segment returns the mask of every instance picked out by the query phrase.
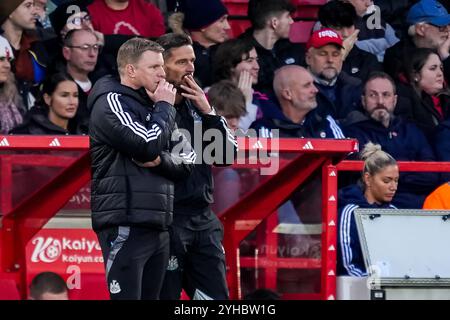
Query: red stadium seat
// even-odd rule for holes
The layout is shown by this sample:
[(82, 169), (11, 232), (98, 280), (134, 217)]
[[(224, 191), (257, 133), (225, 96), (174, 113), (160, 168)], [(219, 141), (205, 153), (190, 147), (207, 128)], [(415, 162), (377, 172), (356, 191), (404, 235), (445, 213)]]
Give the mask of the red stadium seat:
[(252, 25), (251, 24), (249, 20), (243, 19), (230, 19), (228, 20), (231, 27), (231, 30), (230, 35), (232, 38), (236, 38), (241, 34), (248, 28)]
[(315, 23), (314, 21), (298, 21), (291, 25), (289, 38), (291, 42), (296, 43), (306, 43), (310, 37), (311, 32)]
[(227, 8), (230, 16), (247, 16), (247, 14), (248, 0), (224, 0), (223, 2)]

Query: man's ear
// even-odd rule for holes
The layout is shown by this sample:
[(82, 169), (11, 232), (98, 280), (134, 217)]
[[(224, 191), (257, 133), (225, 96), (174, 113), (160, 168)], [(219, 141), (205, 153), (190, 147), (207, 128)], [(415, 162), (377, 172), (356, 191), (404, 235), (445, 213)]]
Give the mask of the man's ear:
[(419, 24), (415, 25), (415, 30), (416, 34), (423, 37), (425, 34), (426, 25), (424, 24)]
[(281, 94), (282, 98), (288, 101), (291, 101), (292, 100), (292, 96), (291, 91), (290, 89), (282, 89)]
[(125, 71), (128, 77), (133, 78), (137, 77), (136, 76), (136, 71), (135, 67), (131, 64), (127, 64), (125, 67)]
[(65, 46), (63, 46), (62, 51), (63, 56), (66, 61), (69, 61), (70, 59), (71, 53), (70, 48), (69, 48)]
[(276, 28), (278, 25), (279, 19), (275, 16), (274, 16), (270, 18), (270, 25), (272, 29), (276, 29)]

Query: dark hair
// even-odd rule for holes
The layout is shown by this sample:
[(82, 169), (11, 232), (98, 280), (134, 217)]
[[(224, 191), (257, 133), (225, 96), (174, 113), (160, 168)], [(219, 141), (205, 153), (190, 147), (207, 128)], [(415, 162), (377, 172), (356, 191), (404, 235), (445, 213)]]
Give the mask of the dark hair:
[(45, 94), (52, 95), (56, 89), (59, 84), (64, 81), (73, 81), (74, 83), (74, 80), (68, 73), (64, 72), (57, 72), (52, 74), (51, 74), (44, 80), (42, 88), (42, 93)]
[(435, 54), (439, 56), (436, 50), (427, 48), (416, 48), (411, 54), (410, 58), (406, 63), (406, 76), (409, 83), (414, 87), (416, 87), (415, 80), (420, 73), (427, 61), (430, 55)]
[(179, 48), (185, 46), (192, 46), (193, 44), (192, 40), (189, 35), (185, 34), (175, 33), (168, 33), (163, 35), (156, 40), (156, 42), (164, 48), (164, 52), (163, 53), (164, 59), (170, 57), (171, 53), (171, 49), (175, 48)]
[(256, 30), (260, 30), (265, 28), (266, 24), (268, 18), (278, 15), (285, 11), (287, 11), (291, 13), (295, 12), (296, 8), (289, 0), (249, 0), (248, 5), (248, 9), (247, 14), (252, 26)]
[(334, 0), (327, 3), (320, 7), (318, 14), (318, 18), (322, 26), (327, 27), (337, 27), (341, 28), (354, 26), (357, 20), (357, 14), (355, 9), (352, 4), (336, 0)]
[(61, 293), (67, 292), (68, 289), (66, 283), (61, 276), (53, 272), (42, 272), (35, 276), (32, 281), (29, 288), (30, 290), (30, 297), (36, 300), (40, 300), (45, 292), (46, 293), (60, 294)]
[(234, 83), (229, 80), (222, 80), (212, 85), (208, 93), (208, 99), (212, 106), (213, 105), (218, 112), (219, 115), (226, 117), (232, 117), (239, 118), (247, 113), (246, 110), (246, 103), (245, 98), (243, 94), (239, 88)]
[(364, 95), (366, 91), (366, 87), (369, 82), (375, 79), (384, 79), (388, 80), (391, 84), (392, 85), (394, 94), (398, 93), (397, 92), (397, 90), (395, 82), (391, 76), (384, 72), (378, 71), (373, 71), (375, 72), (371, 72), (368, 77), (364, 84), (363, 89), (363, 93)]
[(231, 69), (236, 67), (239, 63), (248, 58), (250, 50), (254, 49), (254, 45), (248, 40), (242, 39), (230, 39), (219, 45), (213, 57), (212, 63), (213, 67), (213, 73), (215, 81), (218, 81), (226, 79), (231, 79), (232, 73)]

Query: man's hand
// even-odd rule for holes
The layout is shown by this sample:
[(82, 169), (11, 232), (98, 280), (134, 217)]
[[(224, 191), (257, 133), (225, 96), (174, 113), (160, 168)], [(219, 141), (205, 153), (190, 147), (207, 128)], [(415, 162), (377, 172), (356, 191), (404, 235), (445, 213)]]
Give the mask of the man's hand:
[(446, 41), (438, 48), (438, 52), (440, 57), (442, 61), (446, 60), (450, 55), (450, 32), (447, 31), (448, 35), (448, 37)]
[(148, 168), (150, 168), (158, 166), (161, 162), (160, 156), (158, 156), (155, 160), (146, 162), (144, 163), (137, 161), (133, 159), (132, 160), (134, 163), (141, 167)]
[(172, 84), (163, 79), (158, 83), (158, 85), (155, 91), (156, 92), (151, 93), (150, 91), (146, 90), (151, 100), (156, 103), (156, 102), (163, 101), (167, 102), (172, 105), (174, 105), (175, 101), (176, 93), (177, 91)]
[(253, 91), (252, 86), (253, 78), (248, 71), (245, 70), (240, 73), (239, 78), (238, 87), (244, 95), (246, 103), (246, 105), (252, 102), (253, 98)]
[(209, 103), (203, 90), (200, 88), (191, 75), (185, 76), (187, 85), (181, 85), (181, 88), (186, 91), (181, 93), (182, 96), (194, 102), (194, 104), (198, 107), (200, 112), (206, 114), (211, 113), (212, 109)]
[(344, 46), (343, 53), (343, 59), (345, 62), (345, 60), (350, 52), (353, 48), (355, 44), (358, 39), (358, 37), (360, 30), (356, 29), (350, 36), (343, 41), (343, 48)]

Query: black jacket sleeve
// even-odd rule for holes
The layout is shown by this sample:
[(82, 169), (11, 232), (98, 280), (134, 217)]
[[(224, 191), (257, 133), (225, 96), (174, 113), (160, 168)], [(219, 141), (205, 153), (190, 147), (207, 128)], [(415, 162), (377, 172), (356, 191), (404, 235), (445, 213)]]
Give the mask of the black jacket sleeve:
[(203, 135), (204, 143), (203, 148), (204, 156), (209, 154), (213, 155), (214, 163), (215, 166), (224, 166), (231, 165), (237, 156), (238, 146), (236, 139), (229, 128), (224, 117), (216, 115), (209, 115), (202, 115), (203, 129)]
[(195, 152), (186, 138), (176, 126), (172, 132), (170, 147), (170, 151), (162, 151), (160, 155), (161, 161), (160, 165), (155, 168), (155, 172), (173, 181), (179, 181), (188, 177), (193, 169), (196, 157), (196, 153)]
[(126, 101), (119, 95), (113, 93), (109, 93), (96, 100), (98, 105), (93, 108), (90, 125), (93, 132), (93, 137), (97, 136), (101, 141), (105, 141), (115, 149), (140, 162), (154, 161), (169, 144), (171, 132), (170, 131), (174, 124), (176, 111), (168, 102), (157, 102), (152, 113), (152, 118), (151, 122), (145, 125), (140, 122), (135, 110), (131, 105), (133, 101)]

